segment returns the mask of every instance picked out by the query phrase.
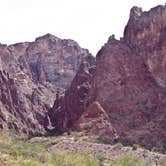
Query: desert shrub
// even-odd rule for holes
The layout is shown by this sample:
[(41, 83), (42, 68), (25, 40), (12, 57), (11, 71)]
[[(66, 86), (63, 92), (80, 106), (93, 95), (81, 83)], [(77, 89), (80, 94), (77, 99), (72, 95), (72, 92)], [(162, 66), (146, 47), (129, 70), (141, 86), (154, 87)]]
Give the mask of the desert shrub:
[(55, 165), (70, 166), (70, 165), (73, 166), (99, 166), (99, 162), (97, 158), (92, 157), (87, 154), (72, 153), (68, 153), (64, 151), (58, 151), (54, 153), (53, 163), (51, 164)]
[(2, 157), (0, 154), (0, 165), (7, 166), (39, 166), (43, 165), (56, 166), (60, 165), (61, 166), (99, 166), (100, 164), (99, 160), (96, 158), (88, 155), (88, 154), (70, 153), (63, 151), (57, 150), (59, 151), (51, 152), (46, 152), (41, 154), (40, 157), (34, 156), (33, 156), (30, 154), (26, 156), (17, 156), (7, 155), (6, 157)]
[(81, 137), (86, 135), (86, 132), (84, 131), (74, 131), (70, 132), (71, 136), (77, 137)]
[(100, 152), (101, 153), (97, 153), (96, 158), (99, 160), (100, 164), (101, 166), (102, 164), (106, 159), (106, 157), (104, 153)]
[(163, 159), (159, 161), (159, 165), (162, 166), (166, 166), (166, 159)]
[(154, 152), (158, 152), (158, 148), (156, 147), (154, 147), (150, 149), (152, 150), (150, 151)]
[(70, 132), (65, 132), (64, 131), (63, 136), (67, 136), (70, 135)]
[(123, 144), (122, 143), (119, 143), (115, 144), (113, 148), (115, 149), (119, 149), (123, 147)]
[(41, 164), (39, 160), (38, 162), (38, 160), (34, 158), (30, 158), (26, 159), (22, 156), (18, 157), (17, 159), (13, 158), (9, 158), (9, 159), (6, 164), (6, 166), (40, 166)]
[(8, 146), (12, 144), (13, 143), (13, 139), (10, 133), (9, 132), (0, 130), (0, 145), (2, 145), (2, 144), (7, 146), (8, 144)]
[(99, 166), (99, 160), (96, 158), (89, 155), (90, 154), (71, 153), (54, 149), (50, 150), (47, 149), (48, 146), (46, 141), (41, 140), (37, 139), (39, 141), (35, 141), (35, 143), (32, 142), (17, 136), (9, 133), (10, 132), (1, 132), (0, 130), (0, 166), (42, 166), (40, 165), (56, 166), (60, 165), (61, 166)]
[(166, 151), (164, 147), (153, 147), (151, 150), (151, 151), (156, 152), (163, 153), (164, 155)]
[(146, 164), (146, 161), (140, 158), (132, 156), (131, 154), (125, 154), (123, 155), (111, 163), (111, 166), (146, 166), (147, 162)]
[(161, 153), (165, 154), (166, 153), (166, 149), (165, 148), (161, 146), (161, 147), (158, 148), (158, 152)]
[(132, 149), (135, 150), (136, 150), (141, 147), (141, 146), (137, 144), (133, 144)]

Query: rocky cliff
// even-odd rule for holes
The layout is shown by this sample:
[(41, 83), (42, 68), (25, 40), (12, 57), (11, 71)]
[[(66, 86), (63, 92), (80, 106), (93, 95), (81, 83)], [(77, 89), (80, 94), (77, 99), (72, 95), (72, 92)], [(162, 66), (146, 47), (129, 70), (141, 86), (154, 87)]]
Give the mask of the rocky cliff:
[(166, 6), (158, 6), (147, 12), (143, 12), (141, 8), (135, 7), (131, 9), (129, 20), (124, 31), (124, 37), (117, 41), (112, 35), (98, 53), (95, 60), (87, 49), (82, 49), (77, 43), (71, 40), (63, 40), (49, 34), (38, 38), (33, 42), (20, 43), (8, 46), (0, 44), (0, 128), (11, 129), (31, 135), (44, 133), (45, 130), (54, 133), (61, 133), (65, 131), (76, 130), (84, 130), (90, 135), (97, 135), (101, 138), (111, 142), (120, 141), (126, 144), (132, 144), (136, 143), (150, 148), (154, 146), (166, 148), (166, 68)]
[[(91, 87), (91, 79), (94, 75), (95, 71), (95, 58), (93, 57), (89, 57), (81, 64), (79, 69), (69, 88), (68, 88), (63, 96), (57, 96), (54, 105), (48, 112), (48, 117), (50, 118), (52, 126), (55, 128), (52, 132), (56, 132), (60, 133), (71, 129), (75, 123), (79, 118), (85, 110), (85, 101)], [(48, 120), (45, 126), (49, 125)]]
[(147, 147), (151, 146), (166, 147), (166, 128), (164, 127), (166, 124), (166, 79), (165, 75), (166, 69), (165, 57), (166, 51), (166, 40), (165, 36), (166, 30), (166, 6), (158, 6), (147, 12), (143, 12), (140, 8), (134, 7), (131, 9), (130, 18), (124, 32), (124, 36), (120, 41), (115, 39), (112, 37), (108, 40), (107, 44), (100, 50), (97, 56), (96, 73), (93, 80), (90, 96), (94, 97), (94, 100), (99, 102), (109, 116), (111, 124), (115, 128), (120, 140), (127, 144), (136, 143), (143, 145)]
[(0, 128), (7, 129), (13, 129), (21, 133), (33, 135), (40, 134), (45, 132), (45, 118), (48, 110), (53, 106), (56, 94), (57, 91), (62, 94), (70, 84), (78, 69), (81, 63), (82, 63), (92, 56), (86, 49), (82, 49), (77, 43), (71, 40), (63, 40), (56, 37), (50, 34), (48, 34), (38, 38), (33, 42), (18, 43), (13, 45), (0, 45), (0, 83), (1, 81), (0, 90)]
[[(97, 134), (102, 138), (106, 138), (110, 140), (117, 139), (126, 144), (130, 144), (137, 143), (149, 147), (155, 146), (162, 147), (166, 147), (166, 75), (166, 34), (166, 6), (158, 6), (147, 12), (143, 12), (141, 8), (135, 7), (131, 8), (130, 17), (124, 32), (124, 37), (117, 41), (112, 35), (108, 41), (97, 54), (96, 61), (96, 68), (94, 74), (90, 77), (88, 77), (89, 88), (83, 88), (87, 91), (85, 97), (81, 98), (84, 92), (79, 93), (80, 81), (79, 77), (81, 77), (84, 71), (78, 73), (69, 89), (64, 98), (67, 102), (63, 102), (61, 112), (57, 115), (62, 118), (58, 120), (63, 122), (60, 126), (58, 122), (58, 128), (65, 129), (68, 127), (71, 129), (81, 129), (83, 125), (87, 125), (87, 131), (93, 134)], [(65, 125), (67, 121), (69, 125)], [(72, 94), (77, 94), (76, 97)], [(104, 129), (104, 124), (106, 124)]]

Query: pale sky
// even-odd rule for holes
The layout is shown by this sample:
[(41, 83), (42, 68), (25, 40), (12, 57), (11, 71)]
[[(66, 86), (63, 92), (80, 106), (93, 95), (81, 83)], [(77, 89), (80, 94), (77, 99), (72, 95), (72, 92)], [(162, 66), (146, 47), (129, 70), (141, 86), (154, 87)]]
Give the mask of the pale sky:
[(94, 56), (101, 47), (107, 40), (110, 35), (115, 34), (116, 38), (123, 36), (123, 32), (124, 28), (127, 23), (129, 16), (130, 8), (133, 6), (143, 7), (141, 8), (146, 11), (155, 6), (160, 4), (164, 5), (166, 1), (162, 0), (0, 0), (0, 43), (12, 44), (14, 43), (28, 41), (34, 41), (36, 37), (49, 33), (61, 38), (72, 39), (78, 42), (80, 46), (89, 49)]

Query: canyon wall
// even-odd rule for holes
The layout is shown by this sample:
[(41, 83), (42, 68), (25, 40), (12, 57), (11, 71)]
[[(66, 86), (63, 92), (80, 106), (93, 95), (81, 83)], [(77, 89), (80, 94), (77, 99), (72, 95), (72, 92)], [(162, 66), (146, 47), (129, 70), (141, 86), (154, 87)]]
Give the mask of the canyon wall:
[(42, 134), (45, 133), (45, 126), (44, 126), (46, 119), (48, 110), (53, 106), (54, 102), (57, 92), (63, 94), (69, 86), (77, 71), (81, 63), (86, 62), (86, 59), (92, 57), (88, 50), (81, 48), (75, 41), (71, 40), (61, 39), (49, 34), (37, 38), (34, 42), (29, 42), (19, 43), (12, 45), (0, 45), (0, 78), (1, 82), (0, 89), (0, 128), (5, 129), (11, 129), (21, 133), (32, 135)]

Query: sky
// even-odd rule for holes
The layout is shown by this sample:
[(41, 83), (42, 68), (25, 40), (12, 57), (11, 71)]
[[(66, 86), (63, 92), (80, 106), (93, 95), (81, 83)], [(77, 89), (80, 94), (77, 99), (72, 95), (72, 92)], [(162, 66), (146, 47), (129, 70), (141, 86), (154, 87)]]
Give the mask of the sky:
[(106, 43), (110, 35), (114, 34), (117, 39), (123, 36), (123, 32), (124, 28), (127, 23), (129, 17), (129, 13), (132, 6), (136, 6), (141, 7), (145, 12), (151, 8), (160, 4), (164, 5), (166, 1), (164, 0), (0, 0), (0, 43), (7, 44), (13, 44), (19, 42), (30, 41), (34, 41), (36, 37), (38, 37), (48, 33), (50, 33), (60, 38), (65, 39), (72, 39), (78, 42), (81, 47), (89, 49), (94, 56), (99, 50), (104, 43)]

